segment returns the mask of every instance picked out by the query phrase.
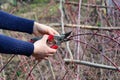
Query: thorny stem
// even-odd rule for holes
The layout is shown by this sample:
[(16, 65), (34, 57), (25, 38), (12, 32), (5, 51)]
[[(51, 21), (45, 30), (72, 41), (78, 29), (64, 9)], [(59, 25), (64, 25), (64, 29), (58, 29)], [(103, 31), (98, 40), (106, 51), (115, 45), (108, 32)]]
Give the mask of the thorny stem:
[[(66, 70), (64, 75), (62, 76), (64, 77), (60, 79), (63, 80), (64, 80), (66, 75), (70, 72), (70, 70), (66, 67), (67, 65), (63, 63), (65, 63), (61, 57), (61, 56), (62, 55), (58, 54), (57, 53), (59, 61), (61, 61), (60, 66), (64, 67), (65, 71)], [(76, 68), (72, 69), (74, 70), (71, 70), (71, 73), (73, 73)], [(77, 65), (71, 62), (71, 64), (75, 65), (75, 66)], [(72, 58), (72, 60), (73, 60), (73, 59)], [(65, 65), (62, 65), (63, 64)], [(63, 69), (62, 68), (62, 70), (63, 70)], [(74, 76), (75, 76), (75, 75), (74, 74)]]
[(120, 43), (113, 38), (110, 37), (102, 34), (94, 33), (83, 33), (85, 34), (80, 34), (74, 35), (69, 37), (69, 39), (71, 39), (76, 36), (81, 35), (95, 35), (107, 38), (114, 41), (115, 42), (120, 45)]
[[(74, 37), (80, 35), (95, 35), (108, 38), (112, 40), (120, 45), (120, 43), (115, 40), (113, 39), (115, 38), (108, 37), (108, 36), (96, 33), (83, 33), (85, 34), (80, 34), (74, 35), (69, 37), (69, 39), (74, 40), (73, 38)], [(102, 55), (102, 56), (112, 63), (118, 70), (120, 73), (120, 71), (116, 64), (111, 61), (108, 57), (103, 54)], [(75, 40), (76, 41), (83, 43), (91, 47), (101, 54), (102, 53), (95, 48), (96, 47), (91, 46), (87, 43), (83, 42), (79, 40)]]
[(12, 57), (10, 57), (6, 64), (0, 69), (0, 74), (5, 67), (6, 67), (15, 56), (14, 54)]
[[(65, 67), (66, 71), (62, 79), (60, 80), (64, 80), (66, 75), (70, 72), (70, 69), (69, 71), (67, 67)], [(71, 60), (71, 64), (72, 64), (76, 67), (72, 70), (71, 71), (71, 73), (73, 73), (77, 67), (77, 65), (73, 62)], [(72, 60), (74, 59), (70, 59)], [(74, 76), (76, 76), (75, 74)], [(65, 63), (65, 65), (66, 65), (66, 64)]]
[(116, 0), (112, 0), (114, 4), (115, 4), (119, 11), (120, 11), (120, 7), (118, 5), (115, 1)]
[[(16, 69), (15, 68), (14, 73), (11, 79), (14, 80), (16, 73), (20, 66), (21, 69), (23, 67), (23, 72), (26, 73), (27, 71), (25, 66), (24, 68), (24, 66), (26, 63), (29, 68), (31, 67), (28, 65), (28, 62), (23, 56), (20, 56), (18, 57), (21, 59), (21, 63), (20, 61), (19, 64), (16, 65), (18, 65)], [(24, 58), (23, 60), (22, 57)], [(25, 75), (25, 74), (24, 73), (24, 75)], [(20, 58), (20, 57), (21, 57), (21, 58)]]
[(66, 72), (61, 80), (64, 80), (65, 77), (69, 71), (66, 71)]
[(39, 63), (39, 61), (31, 68), (30, 72), (29, 72), (27, 77), (26, 80), (28, 80), (29, 77), (34, 69)]
[[(87, 43), (85, 46), (85, 48), (83, 52), (85, 52), (85, 51), (87, 47)], [(91, 40), (92, 39), (94, 35), (92, 35), (90, 39)], [(82, 60), (83, 58), (85, 54), (85, 53), (82, 55)], [(94, 32), (97, 33), (97, 32), (98, 31)], [(89, 40), (89, 42), (88, 45), (90, 42)]]
[[(115, 68), (116, 66), (116, 70), (117, 68), (120, 73), (120, 70), (118, 66), (113, 62), (112, 61), (112, 60), (108, 58), (108, 57), (103, 54), (102, 55), (104, 58), (112, 63)], [(94, 47), (88, 44), (88, 47), (89, 46), (90, 47), (97, 51), (100, 55), (102, 53)], [(74, 41), (77, 41), (84, 44), (86, 44), (88, 43), (83, 42), (79, 40), (75, 40), (74, 38)]]

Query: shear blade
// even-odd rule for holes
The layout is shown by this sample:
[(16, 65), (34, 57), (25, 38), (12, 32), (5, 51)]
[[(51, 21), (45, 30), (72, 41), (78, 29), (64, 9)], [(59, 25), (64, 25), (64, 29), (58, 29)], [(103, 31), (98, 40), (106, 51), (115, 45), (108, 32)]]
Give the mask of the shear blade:
[(63, 34), (66, 36), (63, 38), (67, 38), (72, 32), (71, 30), (70, 32)]

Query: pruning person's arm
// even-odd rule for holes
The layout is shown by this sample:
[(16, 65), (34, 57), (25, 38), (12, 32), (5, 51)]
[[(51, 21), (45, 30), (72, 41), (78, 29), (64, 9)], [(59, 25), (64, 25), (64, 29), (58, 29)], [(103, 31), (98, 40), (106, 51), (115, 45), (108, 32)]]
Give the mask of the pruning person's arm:
[[(38, 57), (41, 58), (41, 59), (53, 54), (55, 52), (57, 51), (54, 49), (49, 48), (46, 43), (45, 41), (46, 41), (48, 36), (45, 36), (40, 40), (33, 44), (32, 44), (29, 42), (27, 42), (19, 40), (12, 38), (2, 35), (0, 35), (0, 51), (1, 53), (16, 54), (29, 56), (32, 55), (36, 58), (38, 58), (37, 56), (41, 56), (42, 57)], [(2, 11), (0, 11), (0, 29), (4, 29), (17, 31), (24, 32), (32, 34), (32, 33), (38, 36), (38, 35), (43, 34), (50, 34), (55, 35), (53, 34), (58, 34), (58, 32), (48, 26), (41, 24), (38, 23), (32, 20), (30, 20), (23, 18), (15, 16), (12, 15)]]
[(32, 20), (30, 20), (23, 18), (12, 15), (7, 13), (0, 10), (0, 29), (3, 29), (17, 31), (24, 32), (32, 34), (32, 33), (39, 36), (41, 34), (50, 34), (54, 35), (55, 34), (60, 34), (52, 28), (50, 28), (50, 27), (43, 24), (38, 23)]

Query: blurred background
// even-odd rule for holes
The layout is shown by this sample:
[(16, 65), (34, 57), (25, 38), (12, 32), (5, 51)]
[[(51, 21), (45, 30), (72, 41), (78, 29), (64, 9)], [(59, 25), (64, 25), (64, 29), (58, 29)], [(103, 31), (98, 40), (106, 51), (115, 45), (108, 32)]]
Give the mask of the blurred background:
[[(48, 60), (44, 60), (38, 64), (32, 57), (28, 57), (16, 55), (11, 55), (1, 54), (0, 57), (0, 80), (120, 80), (120, 70), (115, 70), (98, 68), (89, 66), (81, 65), (75, 63), (71, 61), (70, 63), (65, 63), (67, 62), (63, 59), (70, 59), (75, 60), (84, 61), (112, 66), (118, 68), (120, 65), (120, 1), (118, 0), (0, 0), (0, 9), (14, 15), (34, 20), (41, 23), (48, 25), (52, 25), (51, 27), (57, 30), (60, 34), (65, 32), (72, 31), (72, 35), (83, 34), (82, 36), (78, 35), (78, 36), (74, 38), (78, 40), (73, 40), (65, 44), (62, 44), (55, 55), (51, 58)], [(0, 30), (0, 34), (4, 34), (21, 40), (29, 41), (35, 35), (32, 35), (25, 33), (10, 31), (4, 30)], [(88, 27), (88, 26), (93, 27), (91, 28), (97, 27), (97, 29), (85, 28), (80, 28), (79, 29), (80, 25)], [(69, 27), (65, 27), (66, 23), (67, 24), (71, 25)], [(108, 30), (100, 29), (101, 28), (105, 27), (103, 28), (109, 28)], [(74, 29), (72, 25), (79, 25), (75, 27)], [(114, 30), (114, 29), (110, 27), (119, 28)], [(55, 26), (57, 22), (59, 25)], [(87, 35), (87, 33), (89, 33), (92, 35)], [(112, 64), (115, 63), (115, 65)]]

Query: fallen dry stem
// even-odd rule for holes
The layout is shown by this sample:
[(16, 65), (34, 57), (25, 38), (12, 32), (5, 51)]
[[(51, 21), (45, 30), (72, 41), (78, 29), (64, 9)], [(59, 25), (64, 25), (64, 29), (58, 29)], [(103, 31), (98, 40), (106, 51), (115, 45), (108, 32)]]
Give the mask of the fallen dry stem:
[[(79, 27), (82, 29), (86, 29), (95, 30), (120, 30), (120, 27), (102, 27), (94, 26), (86, 25), (82, 25), (70, 24), (64, 24), (64, 27), (74, 28)], [(63, 26), (61, 24), (57, 23), (53, 23), (48, 25), (58, 27)]]
[[(87, 4), (83, 3), (80, 5), (86, 7), (97, 8), (95, 7), (100, 8), (112, 8), (116, 9), (116, 7), (110, 6), (97, 5), (93, 4)], [(63, 3), (73, 5), (75, 6), (78, 6), (80, 4), (77, 2), (68, 1)], [(60, 2), (58, 0), (55, 2)]]
[[(114, 70), (118, 70), (116, 67), (112, 66), (105, 65), (96, 63), (89, 62), (87, 61), (75, 60), (71, 59), (73, 60), (69, 59), (65, 59), (63, 60), (67, 63), (73, 63), (77, 64), (84, 65), (92, 67), (105, 69)], [(120, 70), (120, 67), (119, 68)]]

